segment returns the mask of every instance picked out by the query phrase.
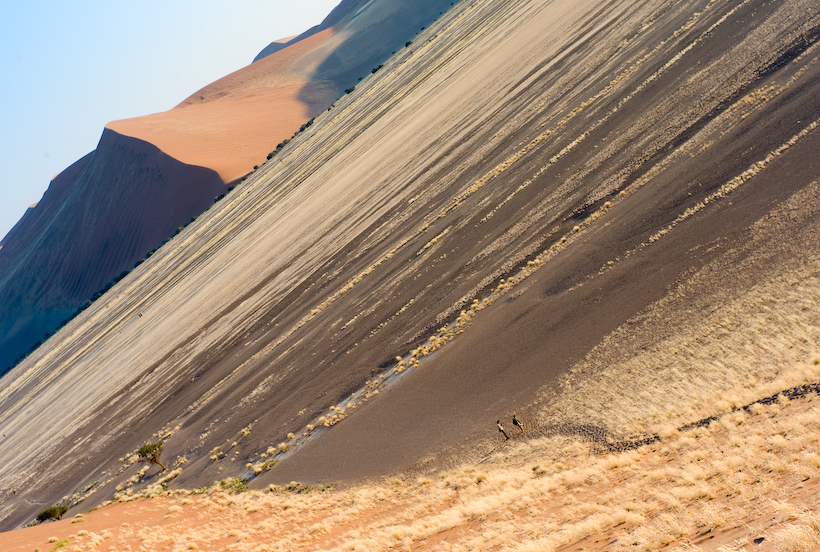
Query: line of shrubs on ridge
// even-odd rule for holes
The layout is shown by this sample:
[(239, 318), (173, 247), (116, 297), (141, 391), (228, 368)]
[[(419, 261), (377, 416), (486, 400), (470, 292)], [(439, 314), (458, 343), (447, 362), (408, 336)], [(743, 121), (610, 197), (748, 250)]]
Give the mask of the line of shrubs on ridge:
[[(164, 442), (160, 440), (157, 442), (146, 441), (137, 451), (137, 455), (140, 460), (161, 466), (163, 471), (167, 470), (166, 466), (162, 463), (161, 458), (164, 446)], [(48, 507), (38, 513), (37, 518), (25, 527), (30, 527), (48, 521), (58, 521), (69, 510), (71, 506), (78, 503), (65, 502), (68, 498), (63, 498), (64, 502)]]
[[(291, 138), (285, 139), (276, 146), (276, 148), (267, 155), (267, 160), (271, 159), (276, 155), (289, 143), (299, 134), (303, 132), (308, 128), (313, 125), (315, 118), (311, 118), (310, 120), (303, 124), (301, 126), (298, 131), (293, 134)], [(255, 165), (253, 170), (258, 170), (260, 165)]]

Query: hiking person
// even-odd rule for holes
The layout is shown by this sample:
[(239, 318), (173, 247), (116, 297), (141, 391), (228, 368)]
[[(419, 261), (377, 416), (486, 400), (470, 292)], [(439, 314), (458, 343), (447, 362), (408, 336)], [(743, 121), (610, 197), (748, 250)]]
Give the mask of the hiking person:
[(505, 436), (506, 440), (509, 440), (509, 436), (506, 433), (503, 427), (500, 422), (500, 420), (498, 420), (497, 423), (498, 430)]
[(512, 419), (512, 423), (521, 430), (522, 434), (525, 432), (523, 424), (520, 419), (519, 420), (515, 414), (514, 414)]

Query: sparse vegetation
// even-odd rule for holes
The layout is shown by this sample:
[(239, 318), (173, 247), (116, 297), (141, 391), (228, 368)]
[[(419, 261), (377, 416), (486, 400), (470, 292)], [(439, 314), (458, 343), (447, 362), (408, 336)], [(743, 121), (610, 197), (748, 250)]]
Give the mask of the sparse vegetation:
[[(759, 405), (753, 412), (739, 411), (703, 426), (668, 433), (661, 441), (627, 451), (600, 453), (595, 446), (572, 437), (550, 436), (513, 439), (509, 445), (451, 469), (421, 477), (402, 477), (340, 489), (294, 483), (250, 492), (245, 481), (232, 477), (189, 494), (182, 500), (176, 495), (162, 497), (154, 509), (170, 514), (184, 512), (180, 504), (191, 504), (184, 526), (175, 526), (172, 534), (162, 525), (141, 536), (144, 548), (159, 549), (170, 541), (204, 543), (230, 535), (250, 544), (249, 550), (263, 543), (287, 543), (292, 550), (371, 550), (412, 549), (443, 535), (452, 549), (558, 550), (569, 545), (591, 550), (702, 550), (697, 541), (708, 538), (710, 550), (741, 550), (744, 543), (765, 542), (776, 550), (806, 550), (820, 543), (820, 519), (806, 500), (814, 495), (820, 474), (820, 398), (811, 393), (804, 398)], [(99, 537), (99, 541), (130, 536), (126, 527)], [(241, 532), (235, 528), (236, 514), (246, 521)], [(96, 533), (90, 530), (82, 536), (91, 542)]]
[(137, 454), (140, 459), (160, 466), (163, 470), (167, 470), (160, 458), (162, 453), (164, 444), (162, 440), (155, 442), (146, 442), (137, 450)]
[(235, 494), (240, 494), (248, 491), (249, 487), (246, 480), (235, 477), (224, 479), (219, 482), (219, 487), (223, 490), (230, 493)]

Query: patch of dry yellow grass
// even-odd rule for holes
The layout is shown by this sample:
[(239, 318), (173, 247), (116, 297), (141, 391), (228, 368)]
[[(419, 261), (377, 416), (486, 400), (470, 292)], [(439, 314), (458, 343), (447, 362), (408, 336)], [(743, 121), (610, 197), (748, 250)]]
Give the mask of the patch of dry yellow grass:
[[(672, 290), (665, 298), (605, 338), (564, 380), (559, 397), (544, 408), (541, 422), (576, 420), (608, 427), (613, 433), (664, 432), (702, 418), (719, 414), (820, 377), (820, 324), (820, 261), (812, 252), (820, 227), (811, 207), (820, 199), (820, 185), (815, 181), (752, 227), (746, 244), (729, 250)], [(718, 249), (726, 247), (718, 242), (711, 247)]]
[[(69, 537), (76, 550), (90, 550), (103, 543), (119, 548), (139, 550), (178, 549), (260, 551), (287, 550), (558, 550), (562, 549), (655, 550), (667, 545), (697, 551), (708, 540), (709, 549), (734, 550), (761, 537), (778, 551), (807, 550), (820, 542), (820, 518), (814, 512), (820, 476), (820, 399), (813, 395), (783, 404), (760, 405), (752, 412), (730, 414), (704, 427), (671, 434), (660, 443), (621, 453), (598, 455), (584, 443), (564, 438), (543, 438), (515, 443), (478, 466), (467, 465), (426, 478), (389, 480), (340, 490), (307, 489), (299, 485), (235, 494), (216, 489), (204, 494), (175, 491), (147, 501), (129, 503), (133, 510), (128, 522), (98, 527), (104, 509), (86, 516), (85, 530)], [(140, 518), (140, 512), (158, 511), (153, 520)]]

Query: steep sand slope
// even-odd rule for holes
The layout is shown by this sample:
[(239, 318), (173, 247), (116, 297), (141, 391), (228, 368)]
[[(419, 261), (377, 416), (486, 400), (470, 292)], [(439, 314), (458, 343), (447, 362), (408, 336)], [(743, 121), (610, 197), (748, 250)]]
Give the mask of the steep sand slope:
[(224, 183), (213, 170), (185, 165), (163, 153), (153, 145), (106, 130), (96, 150), (64, 171), (53, 180), (43, 198), (9, 234), (0, 256), (0, 369), (4, 369), (19, 355), (28, 351), (32, 343), (45, 339), (43, 333), (52, 331), (90, 297), (123, 271), (129, 270), (151, 250), (157, 248), (180, 227), (211, 205), (214, 197), (225, 191)]
[[(559, 386), (609, 334), (629, 330), (650, 306), (675, 294), (694, 318), (709, 302), (712, 286), (679, 286), (709, 264), (757, 259), (743, 249), (755, 225), (795, 193), (812, 185), (818, 175), (818, 7), (794, 1), (762, 6), (749, 2), (607, 3), (486, 0), (457, 5), (269, 162), (17, 368), (0, 394), (0, 425), (8, 441), (0, 452), (0, 480), (6, 490), (0, 512), (4, 528), (26, 522), (41, 507), (75, 491), (82, 510), (122, 490), (159, 481), (157, 467), (140, 478), (131, 454), (144, 440), (164, 436), (175, 485), (193, 487), (230, 475), (252, 476), (246, 466), (279, 442), (292, 447), (270, 471), (262, 471), (253, 486), (299, 478), (309, 482), (373, 476), (446, 461), (493, 437), (495, 420), (529, 404), (533, 417), (553, 393), (569, 392)], [(737, 286), (739, 295), (818, 254), (810, 234), (782, 255), (747, 264), (744, 278), (708, 281)], [(397, 367), (393, 358), (413, 350), (420, 364), (389, 389), (381, 383)], [(469, 325), (446, 346), (428, 355), (456, 332), (439, 330), (459, 317)], [(807, 354), (809, 343), (789, 329), (790, 349)], [(371, 401), (349, 407), (350, 396), (367, 385)], [(634, 348), (648, 347), (659, 338), (650, 327)], [(582, 381), (604, 367), (596, 364), (575, 376)], [(576, 426), (584, 410), (567, 413), (566, 423)], [(803, 216), (816, 229), (816, 205)], [(459, 314), (478, 300), (475, 316)], [(798, 327), (811, 326), (812, 317), (795, 319)]]
[(322, 57), (321, 50), (333, 33), (331, 28), (289, 46), (198, 91), (175, 108), (167, 112), (109, 123), (106, 127), (124, 135), (135, 137), (153, 144), (170, 156), (188, 164), (212, 168), (226, 183), (238, 179), (253, 170), (280, 141), (291, 136), (301, 125), (328, 107), (338, 96), (338, 91), (325, 82), (310, 83), (310, 67), (316, 63), (314, 56)]
[[(106, 128), (124, 138), (132, 138), (127, 148), (96, 151), (88, 176), (110, 179), (76, 183), (78, 165), (65, 171), (51, 186), (71, 189), (75, 203), (68, 205), (58, 189), (48, 191), (45, 205), (31, 210), (0, 245), (6, 250), (0, 258), (0, 295), (7, 300), (0, 308), (0, 375), (51, 333), (94, 294), (210, 205), (213, 198), (224, 193), (201, 168), (215, 170), (225, 185), (244, 176), (265, 159), (281, 140), (288, 138), (313, 116), (327, 108), (343, 91), (412, 36), (447, 4), (442, 0), (426, 0), (409, 5), (391, 0), (374, 1), (363, 11), (361, 0), (345, 0), (314, 30), (292, 40), (287, 48), (205, 87), (168, 112), (111, 123)], [(131, 157), (138, 141), (150, 143), (169, 158), (193, 168), (184, 174), (176, 166), (160, 176), (160, 172), (127, 173), (130, 168), (141, 170)], [(60, 231), (90, 231), (71, 236), (73, 247), (58, 249), (40, 238), (59, 226)], [(162, 205), (160, 217), (141, 209), (153, 200), (140, 197), (140, 187), (148, 195), (157, 187), (164, 189), (165, 199), (174, 202)], [(108, 226), (91, 227), (88, 221), (116, 221), (120, 224), (128, 219), (127, 230), (110, 233)], [(102, 195), (120, 193), (122, 201), (115, 205), (95, 200), (96, 188), (106, 187)], [(81, 283), (64, 283), (75, 278), (76, 266), (82, 266)], [(114, 178), (99, 167), (121, 167)], [(72, 263), (57, 258), (71, 250)], [(76, 218), (89, 210), (97, 210), (83, 221)], [(88, 205), (77, 206), (76, 197), (88, 199)], [(118, 193), (111, 186), (124, 186)], [(146, 181), (152, 173), (158, 180)], [(198, 187), (191, 182), (202, 177)], [(103, 212), (108, 206), (118, 211)]]
[[(686, 289), (706, 284), (715, 287), (710, 313), (693, 322), (680, 299), (660, 302), (596, 349), (578, 369), (600, 368), (600, 378), (575, 377), (552, 409), (575, 410), (587, 423), (604, 414), (610, 427), (654, 428), (662, 418), (659, 435), (646, 445), (623, 451), (621, 440), (576, 442), (571, 427), (552, 426), (524, 416), (526, 432), (510, 427), (510, 441), (497, 435), (471, 447), (471, 458), (460, 457), (452, 468), (420, 475), (409, 471), (373, 482), (327, 488), (293, 484), (233, 495), (240, 487), (227, 482), (193, 492), (146, 489), (147, 501), (136, 494), (117, 504), (62, 521), (0, 534), (3, 551), (50, 549), (62, 540), (83, 549), (107, 543), (118, 548), (225, 550), (396, 550), (655, 550), (678, 545), (685, 550), (808, 550), (820, 543), (816, 508), (820, 474), (820, 354), (807, 357), (799, 342), (819, 343), (820, 326), (805, 323), (820, 316), (820, 257), (798, 259), (791, 251), (820, 233), (816, 205), (820, 198), (820, 183), (815, 182), (791, 197), (750, 229), (746, 263), (712, 263), (688, 279)], [(772, 255), (790, 264), (769, 268), (781, 273), (749, 288), (714, 281), (718, 271), (723, 281), (749, 277), (746, 264), (764, 263)], [(674, 324), (676, 331), (650, 348), (638, 346), (658, 324)], [(691, 379), (681, 386), (679, 363), (686, 361)], [(698, 424), (677, 430), (677, 419), (698, 419)]]

